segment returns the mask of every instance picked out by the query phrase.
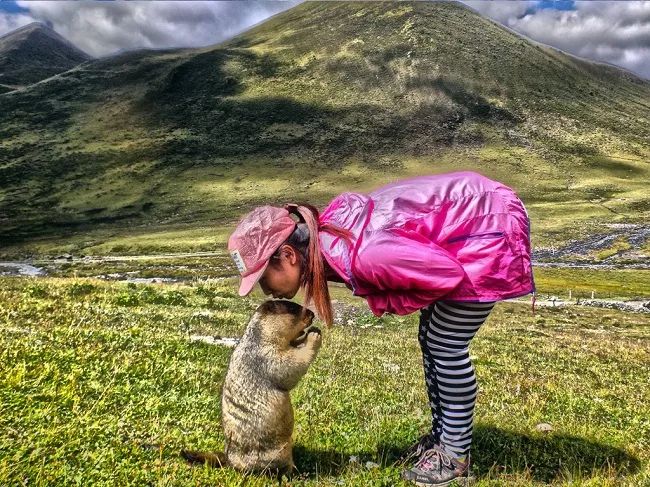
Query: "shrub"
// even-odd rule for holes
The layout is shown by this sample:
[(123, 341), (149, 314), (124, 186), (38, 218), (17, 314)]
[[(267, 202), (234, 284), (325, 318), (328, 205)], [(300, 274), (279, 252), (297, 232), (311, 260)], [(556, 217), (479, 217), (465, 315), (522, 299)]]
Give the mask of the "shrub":
[(70, 296), (81, 296), (90, 294), (96, 290), (96, 286), (92, 284), (88, 283), (80, 282), (82, 283), (75, 282), (68, 287), (67, 292)]
[(42, 298), (48, 296), (48, 292), (46, 288), (42, 285), (38, 283), (34, 283), (27, 286), (26, 285), (25, 292), (30, 297)]
[(146, 304), (150, 304), (171, 305), (182, 306), (187, 304), (187, 300), (184, 294), (178, 290), (164, 291), (159, 291), (155, 288), (151, 286), (145, 286), (139, 287), (133, 283), (127, 283), (127, 291), (118, 294), (115, 299), (116, 304), (124, 306), (136, 306)]

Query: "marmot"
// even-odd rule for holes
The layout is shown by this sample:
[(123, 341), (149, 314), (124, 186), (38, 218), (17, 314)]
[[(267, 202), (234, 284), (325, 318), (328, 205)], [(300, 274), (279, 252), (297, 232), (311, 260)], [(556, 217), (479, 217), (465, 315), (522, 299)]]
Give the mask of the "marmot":
[(292, 437), (294, 420), (289, 391), (295, 387), (317, 355), (321, 345), (320, 330), (312, 324), (314, 313), (293, 302), (284, 300), (272, 300), (264, 303), (257, 308), (230, 360), (222, 392), (222, 423), (225, 439), (225, 453), (207, 453), (182, 450), (181, 455), (190, 462), (207, 463), (213, 466), (231, 466), (238, 470), (250, 472), (271, 471), (288, 474), (293, 470)]

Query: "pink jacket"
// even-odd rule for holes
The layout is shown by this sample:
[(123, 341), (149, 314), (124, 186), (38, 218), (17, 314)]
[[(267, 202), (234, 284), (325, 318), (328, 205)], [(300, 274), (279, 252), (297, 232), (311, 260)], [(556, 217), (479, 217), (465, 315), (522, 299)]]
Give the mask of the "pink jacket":
[(385, 312), (402, 315), (411, 313), (439, 299), (463, 301), (493, 301), (525, 295), (534, 291), (530, 246), (529, 221), (525, 208), (512, 189), (473, 172), (457, 172), (446, 174), (418, 177), (389, 184), (368, 194), (344, 193), (335, 198), (321, 214), (320, 223), (329, 222), (351, 231), (354, 236), (352, 243), (326, 232), (319, 232), (322, 253), (329, 264), (343, 279), (354, 294), (366, 298), (373, 313), (379, 317)]

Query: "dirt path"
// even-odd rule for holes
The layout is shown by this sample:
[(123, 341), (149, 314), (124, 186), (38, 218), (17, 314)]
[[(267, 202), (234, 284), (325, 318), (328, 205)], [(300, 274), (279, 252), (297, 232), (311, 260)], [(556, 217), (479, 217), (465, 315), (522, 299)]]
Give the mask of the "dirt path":
[(632, 269), (645, 270), (650, 269), (650, 263), (643, 262), (619, 264), (609, 264), (586, 262), (545, 262), (533, 261), (533, 267), (563, 268), (590, 269), (597, 270), (620, 269)]
[(51, 259), (35, 259), (33, 263), (37, 264), (72, 262), (83, 262), (92, 263), (111, 262), (126, 261), (149, 260), (158, 260), (178, 258), (205, 257), (217, 257), (227, 255), (221, 251), (219, 252), (201, 252), (179, 253), (152, 254), (107, 256), (88, 256), (78, 257), (68, 254)]

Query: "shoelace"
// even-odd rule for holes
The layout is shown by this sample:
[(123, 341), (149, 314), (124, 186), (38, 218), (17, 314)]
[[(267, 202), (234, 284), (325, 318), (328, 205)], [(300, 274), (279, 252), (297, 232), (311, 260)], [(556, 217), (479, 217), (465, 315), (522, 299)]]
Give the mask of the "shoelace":
[(419, 457), (422, 455), (425, 450), (425, 446), (424, 443), (419, 443), (417, 446), (417, 448), (413, 455)]
[(418, 444), (415, 453), (412, 455), (419, 457), (426, 451), (426, 445), (430, 443), (430, 439), (429, 439), (428, 435), (424, 435), (420, 440)]
[(431, 470), (438, 471), (445, 467), (453, 469), (451, 457), (439, 449), (434, 447), (433, 449), (426, 450), (416, 464), (415, 467), (423, 470)]
[(428, 436), (430, 435), (426, 434), (419, 438), (418, 443), (409, 451), (405, 453), (403, 458), (409, 458), (420, 457), (423, 452), (427, 449), (426, 445), (430, 442)]

